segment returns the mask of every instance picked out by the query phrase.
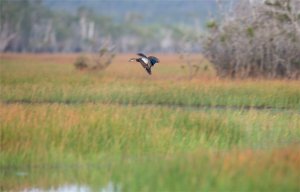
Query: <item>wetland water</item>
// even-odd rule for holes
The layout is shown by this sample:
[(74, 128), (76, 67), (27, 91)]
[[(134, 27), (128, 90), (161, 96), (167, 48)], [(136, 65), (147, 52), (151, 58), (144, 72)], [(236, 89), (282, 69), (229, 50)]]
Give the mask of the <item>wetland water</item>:
[(40, 167), (36, 168), (32, 168), (29, 170), (20, 170), (16, 168), (12, 169), (6, 169), (1, 173), (4, 180), (0, 181), (0, 191), (10, 191), (33, 192), (57, 192), (55, 191), (64, 192), (90, 192), (94, 191), (105, 192), (120, 192), (122, 187), (109, 180), (106, 180), (107, 176), (99, 167), (89, 168), (84, 168), (80, 166), (68, 166), (60, 167), (52, 168)]
[(86, 185), (72, 184), (67, 184), (55, 187), (47, 188), (49, 189), (35, 188), (28, 188), (20, 191), (23, 192), (57, 192), (55, 191), (64, 192), (90, 192), (94, 191), (105, 192), (117, 192), (121, 191), (121, 190), (114, 186), (115, 185), (111, 182), (110, 181), (107, 185), (107, 186), (97, 188), (99, 189), (94, 189)]

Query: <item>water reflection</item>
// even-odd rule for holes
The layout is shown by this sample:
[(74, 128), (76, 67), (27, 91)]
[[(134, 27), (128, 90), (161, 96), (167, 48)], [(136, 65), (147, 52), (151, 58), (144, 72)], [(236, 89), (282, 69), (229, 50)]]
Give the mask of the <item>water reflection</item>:
[(56, 188), (51, 188), (46, 190), (46, 189), (35, 188), (27, 189), (23, 190), (23, 192), (46, 192), (44, 191), (51, 192), (58, 192), (56, 191), (63, 192), (88, 192), (92, 191), (88, 186), (72, 184), (68, 185), (64, 185)]
[[(24, 192), (62, 192), (90, 192), (95, 190), (85, 185), (71, 184), (67, 184), (62, 186), (56, 187), (55, 188), (53, 187), (48, 189), (34, 188), (26, 189), (21, 192)], [(101, 188), (98, 190), (96, 191), (103, 192), (120, 192), (121, 190), (119, 186), (115, 185), (114, 184), (113, 182), (109, 182), (106, 187)]]
[(112, 166), (109, 166), (109, 164), (67, 164), (55, 164), (57, 165), (45, 166), (37, 166), (33, 168), (31, 167), (16, 168), (10, 167), (2, 168), (0, 166), (0, 191), (12, 191), (35, 192), (55, 191), (62, 192), (68, 191), (73, 192), (73, 191), (86, 192), (92, 191), (105, 192), (119, 192), (123, 189), (121, 183), (114, 181), (111, 174), (113, 170)]

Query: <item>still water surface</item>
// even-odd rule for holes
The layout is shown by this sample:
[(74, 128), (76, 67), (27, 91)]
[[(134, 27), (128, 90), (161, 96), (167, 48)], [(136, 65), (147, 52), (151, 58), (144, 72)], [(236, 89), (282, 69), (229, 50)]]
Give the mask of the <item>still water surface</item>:
[(8, 169), (0, 170), (0, 191), (10, 191), (33, 192), (90, 192), (94, 191), (103, 192), (121, 192), (121, 185), (114, 183), (116, 182), (111, 181), (108, 172), (102, 169), (80, 168), (71, 168), (63, 169), (59, 168), (51, 169), (40, 169), (20, 170)]
[[(85, 185), (71, 184), (67, 184), (65, 185), (64, 185), (56, 187), (51, 187), (47, 189), (35, 188), (30, 188), (22, 190), (22, 192), (91, 192), (96, 190), (91, 188), (90, 187)], [(116, 187), (112, 182), (109, 182), (107, 186), (101, 188), (100, 189), (95, 191), (104, 192), (120, 192), (121, 190)]]

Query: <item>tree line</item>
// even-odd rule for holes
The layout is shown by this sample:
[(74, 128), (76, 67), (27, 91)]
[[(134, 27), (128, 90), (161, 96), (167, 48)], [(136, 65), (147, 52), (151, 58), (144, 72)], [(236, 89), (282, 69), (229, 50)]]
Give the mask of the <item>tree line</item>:
[(190, 27), (175, 24), (165, 25), (158, 22), (150, 24), (143, 22), (142, 14), (128, 11), (128, 12), (121, 22), (104, 14), (102, 15), (90, 8), (82, 6), (78, 7), (76, 11), (65, 11), (58, 9), (52, 9), (45, 5), (42, 0), (0, 0), (1, 6), (1, 11), (0, 15), (1, 19), (0, 28), (0, 52), (6, 51), (23, 52), (97, 52), (102, 45), (108, 45), (115, 46), (117, 52), (126, 52), (140, 50), (160, 52), (161, 51), (171, 51), (180, 46), (177, 40), (177, 37), (187, 33), (194, 34)]

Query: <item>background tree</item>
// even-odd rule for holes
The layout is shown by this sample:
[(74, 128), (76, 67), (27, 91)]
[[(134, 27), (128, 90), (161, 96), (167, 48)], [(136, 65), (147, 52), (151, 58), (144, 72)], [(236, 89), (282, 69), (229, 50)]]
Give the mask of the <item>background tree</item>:
[(226, 77), (238, 77), (242, 78), (247, 77), (261, 77), (276, 78), (280, 77), (293, 78), (300, 78), (300, 33), (299, 29), (300, 21), (300, 2), (297, 0), (270, 0), (263, 2), (262, 1), (241, 1), (237, 3), (232, 13), (225, 15), (220, 23), (213, 19), (206, 24), (209, 31), (204, 37), (202, 41), (205, 55), (209, 58), (214, 65), (219, 76)]

